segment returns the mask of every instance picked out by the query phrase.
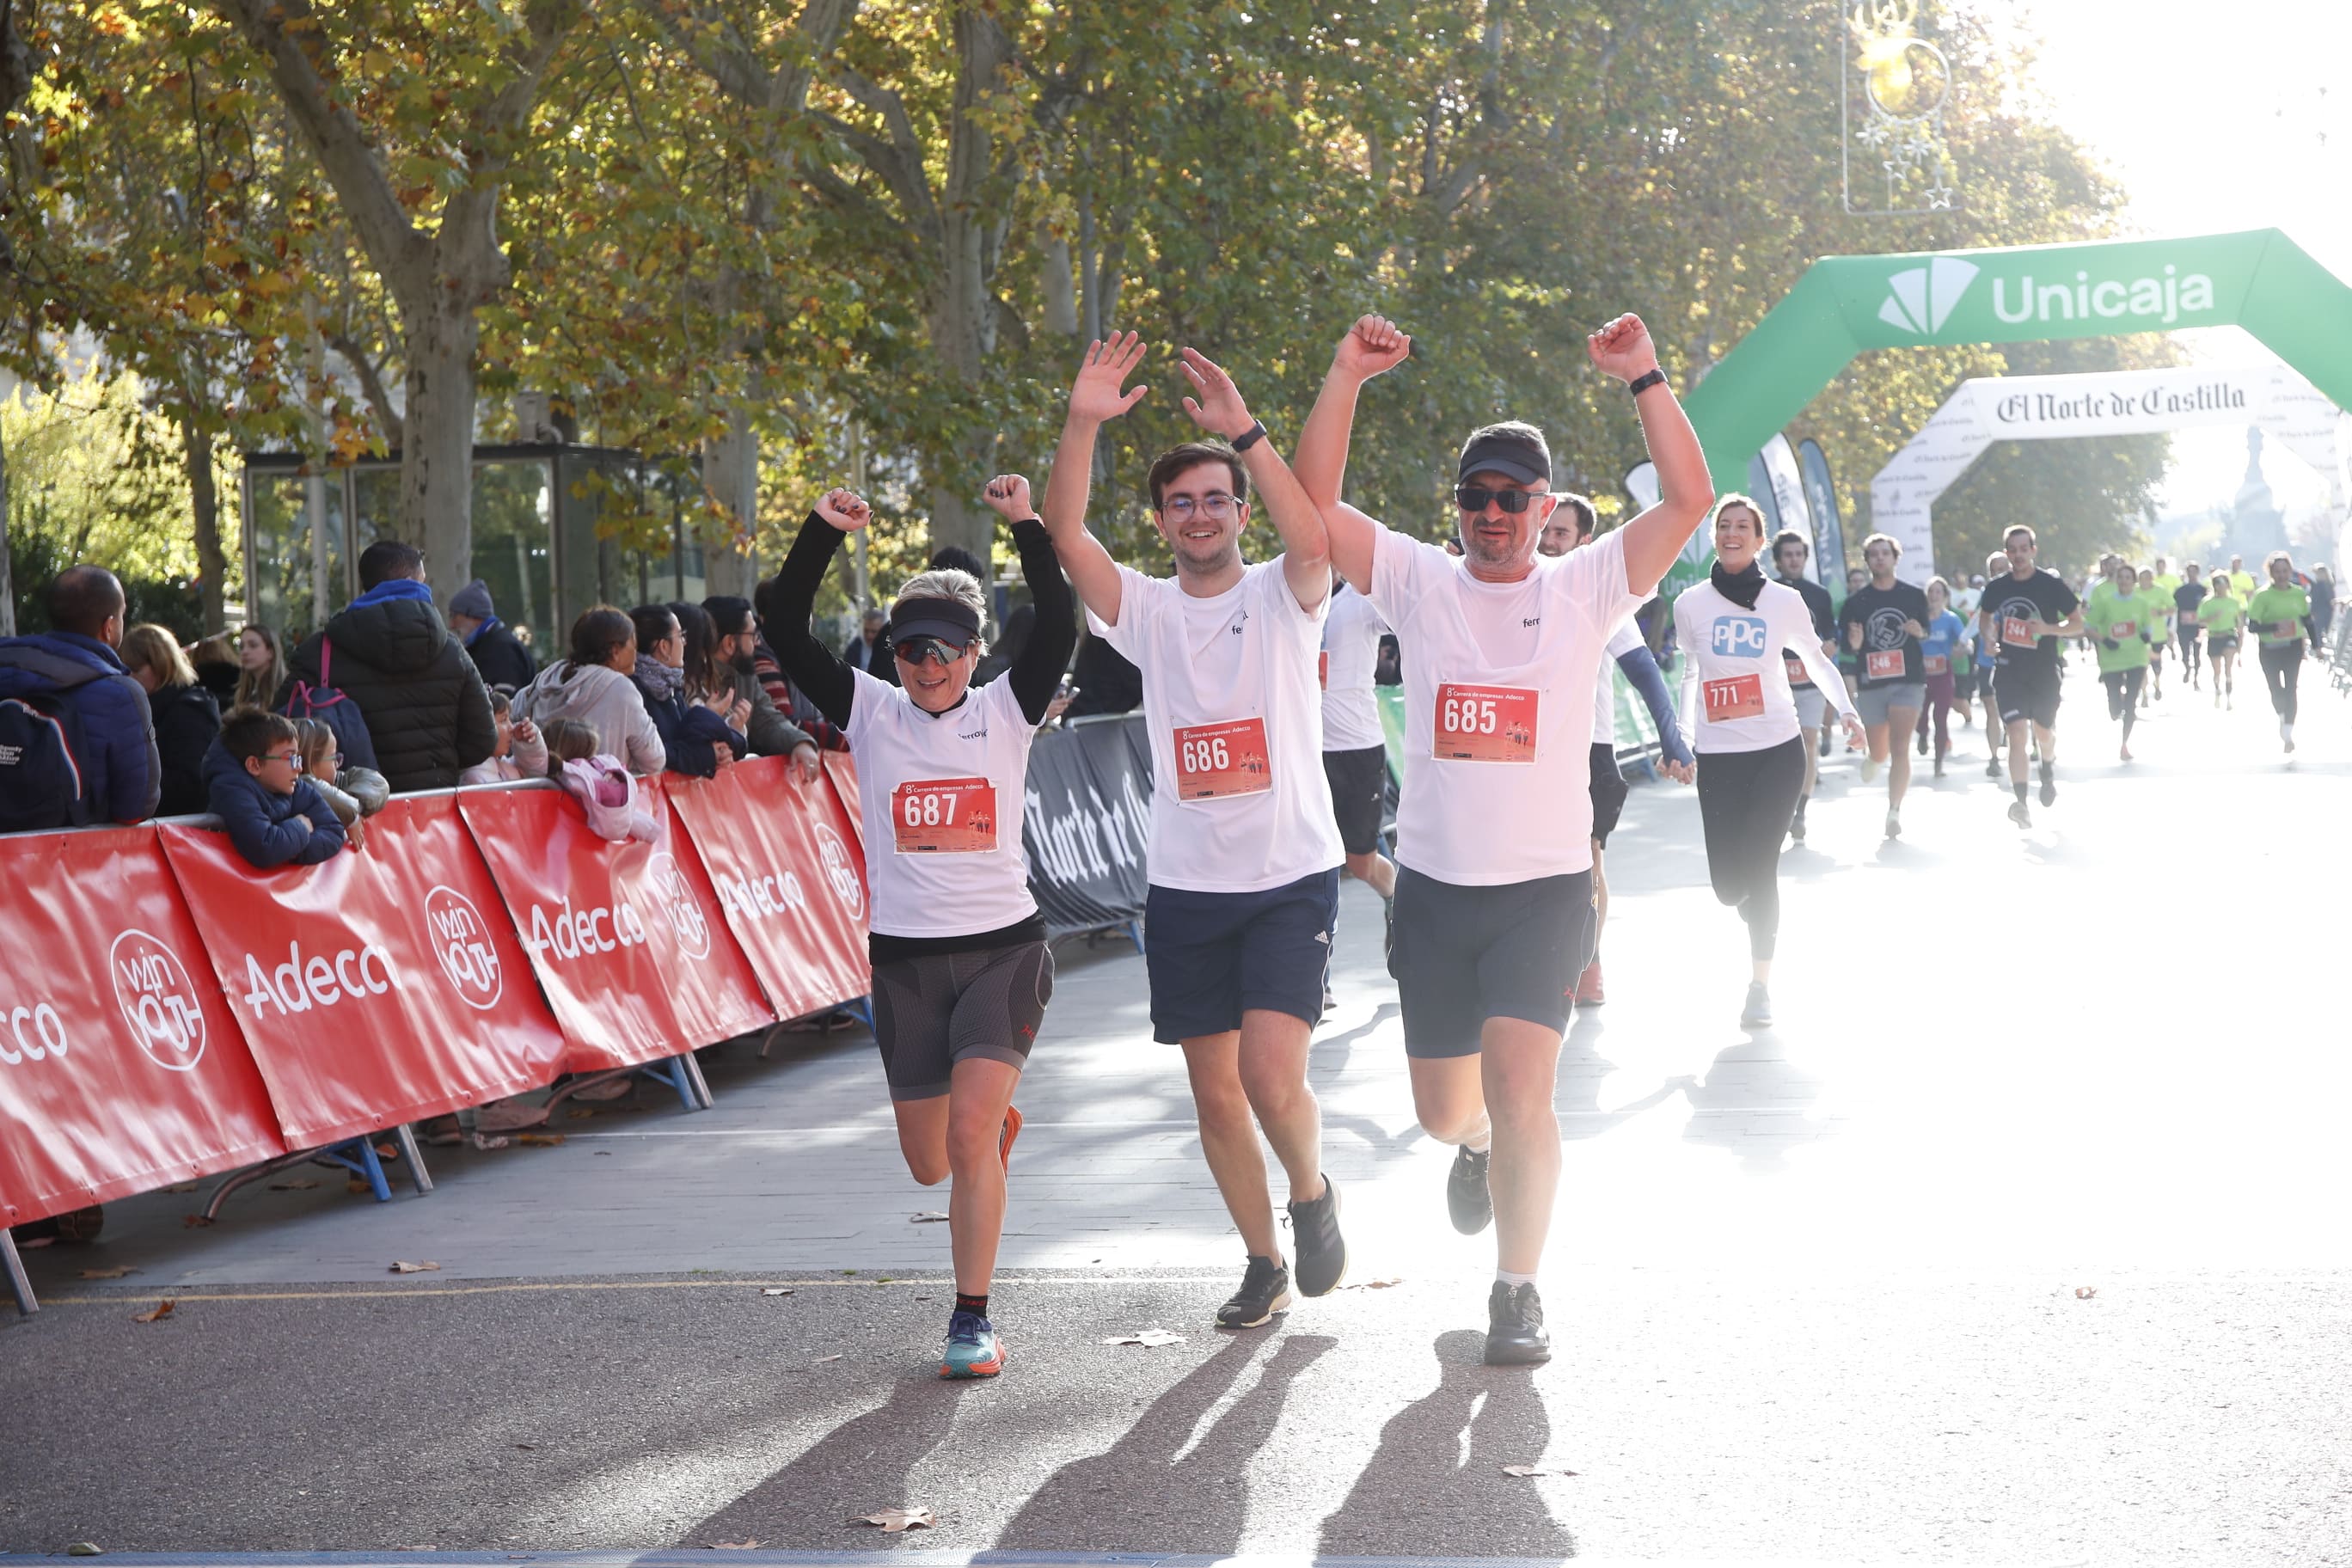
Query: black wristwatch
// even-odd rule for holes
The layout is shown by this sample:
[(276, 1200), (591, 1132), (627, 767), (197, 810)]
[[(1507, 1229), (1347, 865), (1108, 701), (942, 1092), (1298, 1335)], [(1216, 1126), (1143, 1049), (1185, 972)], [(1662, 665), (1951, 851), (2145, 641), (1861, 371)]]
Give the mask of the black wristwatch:
[(1263, 423), (1254, 421), (1251, 427), (1234, 439), (1232, 444), (1234, 451), (1237, 454), (1247, 450), (1250, 447), (1266, 437), (1267, 431)]
[(1627, 390), (1630, 395), (1637, 395), (1653, 386), (1664, 384), (1667, 379), (1662, 369), (1655, 368), (1628, 383)]

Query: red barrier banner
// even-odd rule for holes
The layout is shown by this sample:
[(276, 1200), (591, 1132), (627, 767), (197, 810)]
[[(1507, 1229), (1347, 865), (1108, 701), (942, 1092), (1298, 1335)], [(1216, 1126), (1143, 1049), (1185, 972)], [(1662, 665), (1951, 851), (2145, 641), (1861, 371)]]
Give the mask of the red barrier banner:
[(713, 780), (667, 778), (665, 790), (716, 890), (724, 918), (749, 957), (779, 1017), (802, 1017), (866, 994), (870, 988), (859, 856), (844, 834), (836, 798), (826, 780), (803, 784), (781, 756), (723, 766)]
[(859, 805), (858, 778), (853, 753), (844, 750), (825, 750), (821, 752), (821, 759), (827, 777), (845, 808), (845, 815), (852, 829), (851, 844), (862, 853), (864, 847), (863, 826)]
[(11, 1226), (270, 1158), (287, 1152), (261, 1075), (206, 963), (205, 948), (151, 826), (115, 830), (0, 837), (0, 885), (14, 889), (0, 952), (0, 1222)]
[(564, 1043), (451, 796), (397, 798), (366, 824), (365, 847), (314, 866), (254, 869), (219, 831), (168, 824), (158, 829), (173, 871), (203, 932), (214, 971), (249, 1040), (288, 1140), (296, 1148), (327, 1144), (544, 1085), (557, 1075)]
[(512, 788), (460, 792), (461, 813), (492, 875), (567, 1041), (564, 1068), (585, 1072), (642, 1064), (751, 1031), (774, 1021), (751, 965), (728, 929), (708, 876), (654, 780), (635, 780), (642, 805), (666, 826), (661, 843), (608, 842), (589, 830), (581, 806), (558, 790)]

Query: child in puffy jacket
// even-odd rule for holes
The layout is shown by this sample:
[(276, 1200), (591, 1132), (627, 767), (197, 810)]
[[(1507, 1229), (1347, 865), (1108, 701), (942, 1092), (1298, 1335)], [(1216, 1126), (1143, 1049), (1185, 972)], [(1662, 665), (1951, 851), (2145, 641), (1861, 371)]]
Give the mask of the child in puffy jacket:
[(316, 786), (305, 777), (294, 721), (281, 715), (252, 710), (234, 710), (204, 757), (210, 810), (221, 818), (234, 847), (255, 868), (267, 870), (288, 864), (312, 865), (330, 858), (348, 842), (344, 827)]
[(544, 733), (545, 747), (551, 756), (550, 775), (583, 806), (591, 830), (611, 842), (632, 838), (649, 844), (660, 841), (661, 822), (636, 805), (634, 782), (618, 758), (599, 752), (600, 739), (593, 726), (578, 720), (551, 721)]
[(343, 766), (337, 732), (326, 722), (308, 718), (294, 720), (307, 782), (315, 787), (343, 826), (352, 848), (361, 849), (365, 842), (362, 819), (383, 811), (391, 794), (385, 776), (373, 769)]
[(489, 694), (497, 731), (497, 745), (490, 758), (461, 772), (460, 785), (488, 784), (548, 777), (550, 773), (548, 749), (541, 733), (528, 717), (517, 718), (512, 711), (513, 699), (502, 691), (493, 691)]

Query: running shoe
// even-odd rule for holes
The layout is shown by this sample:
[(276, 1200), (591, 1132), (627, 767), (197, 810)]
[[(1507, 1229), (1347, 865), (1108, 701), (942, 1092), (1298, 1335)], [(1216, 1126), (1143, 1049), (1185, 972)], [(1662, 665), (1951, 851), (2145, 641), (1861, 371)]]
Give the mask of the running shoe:
[(1762, 1027), (1770, 1026), (1773, 1020), (1769, 989), (1763, 981), (1751, 981), (1740, 1017), (1740, 1025), (1744, 1027)]
[(1898, 810), (1890, 809), (1886, 816), (1885, 825), (1885, 837), (1890, 839), (1899, 838), (1902, 831)]
[(1008, 1104), (1000, 1136), (1000, 1157), (1003, 1169), (1009, 1176), (1010, 1152), (1023, 1127), (1024, 1119), (1017, 1108)]
[(1989, 779), (1998, 780), (2000, 776), (2000, 763), (1998, 757), (1988, 759), (1985, 769), (1985, 776)]
[(2029, 828), (2032, 826), (2030, 811), (2025, 802), (2021, 800), (2016, 800), (2011, 803), (2008, 809), (2009, 819), (2021, 828)]
[(1483, 1359), (1486, 1365), (1528, 1365), (1544, 1363), (1550, 1359), (1549, 1339), (1543, 1323), (1543, 1309), (1534, 1283), (1511, 1284), (1498, 1279), (1491, 1287), (1489, 1305), (1489, 1326)]
[(2282, 721), (2281, 731), (2285, 753), (2293, 753), (2295, 748), (2293, 734), (2294, 726), (2292, 721)]
[(1928, 736), (1924, 731), (1916, 734), (1916, 749), (1917, 754), (1924, 756), (1928, 753)]
[(2040, 769), (2040, 784), (2038, 796), (2041, 805), (2046, 808), (2053, 805), (2057, 795), (2052, 765), (2044, 763)]
[(1878, 775), (1881, 765), (1877, 760), (1865, 754), (1861, 763), (1860, 769), (1863, 781), (1866, 784), (1874, 783)]
[(1934, 759), (1933, 776), (1939, 778), (1945, 776), (1946, 765), (1946, 754), (1938, 753)]
[(989, 1320), (971, 1311), (953, 1311), (939, 1374), (943, 1379), (963, 1379), (992, 1377), (1002, 1372), (1005, 1358), (1004, 1348)]
[(1492, 1199), (1488, 1184), (1489, 1151), (1473, 1151), (1465, 1146), (1458, 1148), (1447, 1177), (1446, 1194), (1450, 1217), (1454, 1228), (1463, 1235), (1475, 1235), (1486, 1229), (1493, 1219)]
[(1221, 1328), (1236, 1330), (1259, 1327), (1276, 1313), (1286, 1310), (1292, 1302), (1290, 1272), (1282, 1264), (1254, 1255), (1249, 1258), (1244, 1281), (1232, 1298), (1216, 1310), (1216, 1323)]
[(1800, 845), (1804, 844), (1806, 837), (1806, 823), (1804, 817), (1801, 813), (1792, 817), (1789, 831), (1792, 843)]
[[(1574, 1000), (1580, 1005), (1601, 1005), (1606, 1001), (1601, 967), (1597, 958), (1590, 963), (1580, 976), (1574, 991)], [(1801, 837), (1801, 818), (1797, 835)]]
[(1323, 1195), (1317, 1199), (1287, 1204), (1296, 1250), (1296, 1278), (1299, 1294), (1311, 1298), (1327, 1294), (1342, 1281), (1347, 1270), (1347, 1249), (1339, 1225), (1339, 1198), (1336, 1184), (1325, 1175)]

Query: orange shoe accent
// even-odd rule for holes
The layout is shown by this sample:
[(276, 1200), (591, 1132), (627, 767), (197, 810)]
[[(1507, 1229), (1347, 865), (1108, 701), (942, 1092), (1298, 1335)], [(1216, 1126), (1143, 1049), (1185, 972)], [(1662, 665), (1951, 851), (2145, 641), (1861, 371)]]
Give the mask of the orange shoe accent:
[(1575, 1001), (1580, 1004), (1590, 1005), (1605, 1004), (1601, 967), (1596, 958), (1580, 976), (1574, 994)]
[(1008, 1104), (1000, 1139), (1000, 1159), (1008, 1176), (1011, 1152), (1024, 1123), (1024, 1118), (1018, 1109)]
[(1000, 1337), (997, 1342), (997, 1353), (993, 1359), (987, 1362), (974, 1363), (960, 1370), (943, 1362), (939, 1370), (939, 1377), (944, 1380), (963, 1380), (995, 1376), (1001, 1373), (1007, 1359), (1003, 1340)]

